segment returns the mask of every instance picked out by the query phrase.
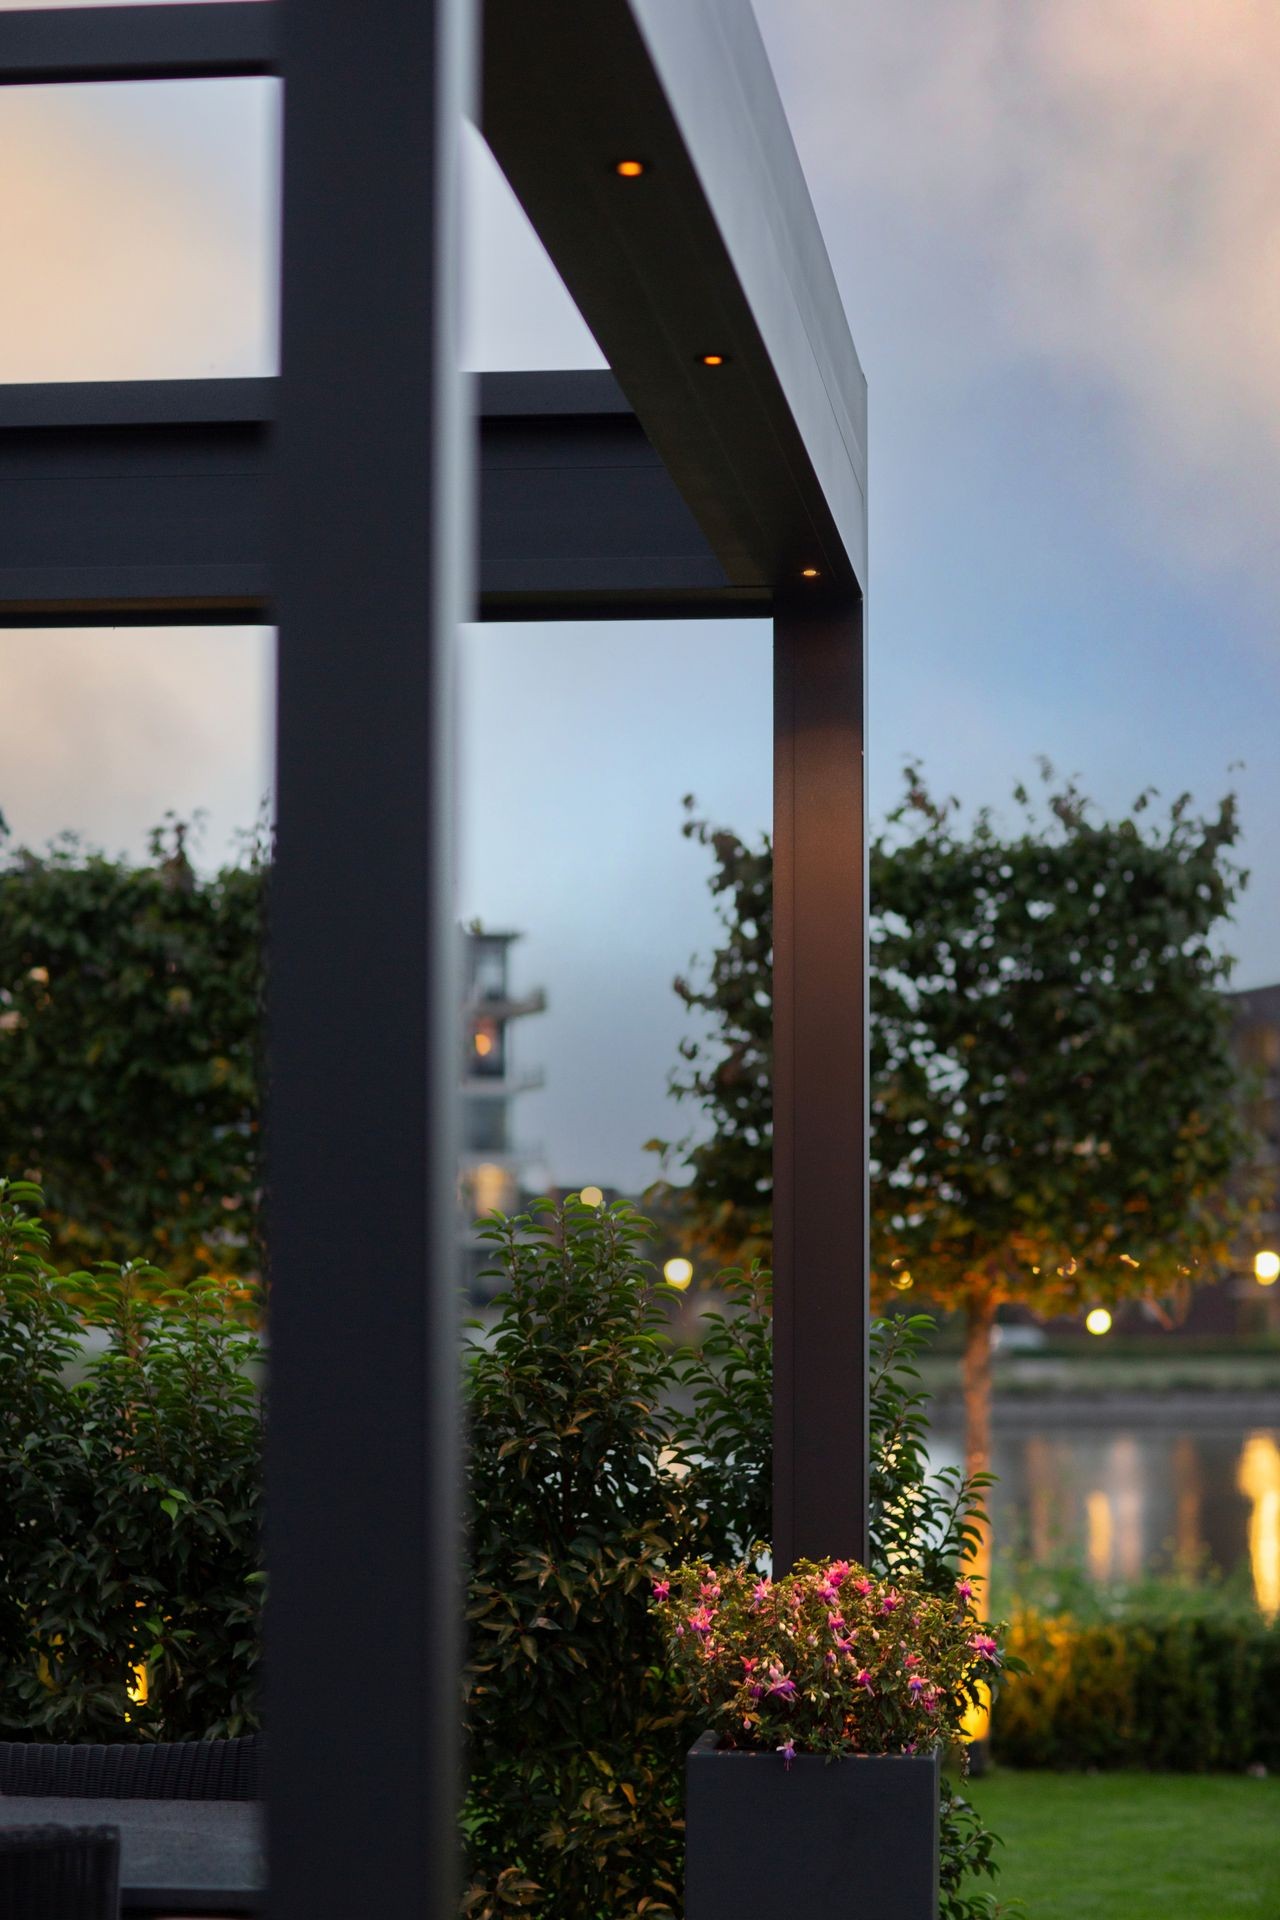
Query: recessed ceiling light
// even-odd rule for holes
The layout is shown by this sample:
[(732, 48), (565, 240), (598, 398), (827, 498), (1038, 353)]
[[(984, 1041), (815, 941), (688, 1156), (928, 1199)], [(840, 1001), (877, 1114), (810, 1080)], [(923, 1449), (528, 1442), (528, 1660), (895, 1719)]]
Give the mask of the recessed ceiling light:
[(641, 177), (647, 172), (646, 162), (636, 159), (623, 159), (615, 163), (614, 171), (620, 177), (626, 179), (633, 179)]
[(802, 577), (805, 579), (816, 579), (819, 575), (819, 570), (814, 567), (807, 567), (802, 570)]
[(698, 356), (701, 364), (709, 368), (718, 368), (726, 363), (727, 356), (719, 353), (706, 353)]

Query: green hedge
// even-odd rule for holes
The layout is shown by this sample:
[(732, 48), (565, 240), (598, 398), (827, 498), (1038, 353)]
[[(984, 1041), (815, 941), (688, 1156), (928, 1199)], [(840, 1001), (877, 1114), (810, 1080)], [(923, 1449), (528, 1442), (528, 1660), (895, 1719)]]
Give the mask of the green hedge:
[(262, 1415), (253, 1375), (260, 1357), (257, 1339), (230, 1311), (226, 1289), (206, 1280), (175, 1288), (151, 1267), (102, 1265), (92, 1274), (61, 1276), (48, 1266), (38, 1188), (0, 1179), (0, 1737), (73, 1742), (209, 1738), (239, 1735), (258, 1726), (256, 1679), (262, 1594), (259, 1549)]
[(993, 1749), (997, 1757), (1018, 1767), (1068, 1769), (1131, 1767), (1165, 1771), (1239, 1770), (1252, 1765), (1280, 1768), (1280, 1625), (1268, 1626), (1261, 1618), (1210, 1611), (1201, 1617), (1147, 1615), (1089, 1622), (1027, 1610), (1014, 1616), (1007, 1648), (1026, 1662), (1030, 1671), (1011, 1679), (998, 1701), (993, 1719)]

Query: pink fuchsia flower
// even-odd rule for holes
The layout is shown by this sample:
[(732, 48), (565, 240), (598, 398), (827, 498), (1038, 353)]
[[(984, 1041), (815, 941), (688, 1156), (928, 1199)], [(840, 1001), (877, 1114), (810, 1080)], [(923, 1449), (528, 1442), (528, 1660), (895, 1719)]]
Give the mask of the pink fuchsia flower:
[(716, 1600), (720, 1595), (721, 1589), (718, 1583), (714, 1579), (701, 1583), (699, 1591), (702, 1598), (706, 1600)]
[(778, 1665), (770, 1665), (768, 1670), (769, 1686), (767, 1690), (767, 1697), (789, 1699), (794, 1698), (797, 1689), (794, 1682)]
[(847, 1631), (846, 1624), (839, 1613), (830, 1613), (827, 1618), (827, 1625), (832, 1632), (842, 1634)]
[(753, 1683), (747, 1688), (748, 1697), (757, 1702), (763, 1695), (763, 1686), (757, 1683)]
[(828, 1572), (827, 1579), (832, 1585), (839, 1587), (848, 1577), (850, 1570), (849, 1563), (842, 1561), (835, 1561)]
[(689, 1626), (695, 1633), (706, 1634), (710, 1632), (714, 1617), (713, 1611), (704, 1607), (694, 1611), (689, 1618)]
[(855, 1684), (862, 1688), (869, 1693), (874, 1693), (871, 1676), (868, 1670), (862, 1669), (856, 1676)]
[(767, 1578), (763, 1578), (754, 1586), (752, 1600), (753, 1610), (758, 1609), (769, 1595), (771, 1583)]
[(670, 1582), (665, 1580), (658, 1580), (653, 1583), (653, 1594), (654, 1600), (659, 1602), (664, 1601), (670, 1596)]
[(963, 1601), (967, 1602), (972, 1599), (974, 1590), (969, 1580), (962, 1578), (956, 1582), (956, 1591), (959, 1598)]
[(750, 1657), (742, 1655), (740, 1659), (745, 1672), (748, 1675), (754, 1671), (758, 1664), (758, 1659), (754, 1657)]
[(881, 1604), (882, 1613), (889, 1615), (896, 1611), (901, 1604), (901, 1597), (895, 1590), (891, 1590), (882, 1597)]
[(904, 1665), (909, 1668), (917, 1667), (921, 1662), (921, 1656), (913, 1652), (906, 1655), (904, 1659)]
[(914, 1755), (917, 1750), (917, 1743), (913, 1741), (905, 1744), (902, 1750), (905, 1755)]
[(994, 1637), (984, 1634), (976, 1634), (969, 1641), (970, 1648), (981, 1657), (993, 1663), (998, 1662), (999, 1654), (998, 1643)]
[(912, 1675), (908, 1682), (908, 1690), (915, 1700), (922, 1694), (927, 1688), (927, 1682), (918, 1675)]
[(776, 1750), (784, 1757), (784, 1770), (789, 1770), (795, 1755), (794, 1741), (789, 1738)]
[(872, 1590), (872, 1583), (868, 1578), (862, 1576), (852, 1582), (855, 1591), (863, 1598), (868, 1597)]

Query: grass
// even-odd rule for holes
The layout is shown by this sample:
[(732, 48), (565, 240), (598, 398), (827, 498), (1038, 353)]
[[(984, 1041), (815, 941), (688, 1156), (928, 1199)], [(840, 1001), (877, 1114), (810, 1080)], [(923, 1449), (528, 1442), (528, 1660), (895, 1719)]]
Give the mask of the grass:
[(997, 1889), (1001, 1900), (1022, 1899), (1027, 1920), (1280, 1920), (1280, 1778), (1255, 1779), (1239, 1776), (1038, 1773), (998, 1769), (969, 1785), (974, 1804), (1005, 1843)]

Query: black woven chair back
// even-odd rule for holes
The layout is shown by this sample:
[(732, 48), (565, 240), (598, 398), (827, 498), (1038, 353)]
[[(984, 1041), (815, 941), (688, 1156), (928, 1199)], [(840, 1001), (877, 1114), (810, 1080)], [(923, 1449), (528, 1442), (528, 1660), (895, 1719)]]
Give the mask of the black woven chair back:
[(7, 1795), (194, 1800), (254, 1800), (260, 1798), (261, 1751), (258, 1735), (231, 1740), (127, 1745), (63, 1745), (29, 1742), (0, 1742), (0, 1792)]
[(114, 1827), (36, 1826), (0, 1829), (0, 1914), (7, 1920), (119, 1920), (119, 1834)]

